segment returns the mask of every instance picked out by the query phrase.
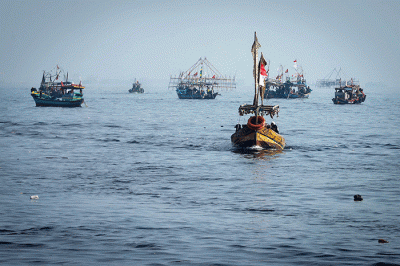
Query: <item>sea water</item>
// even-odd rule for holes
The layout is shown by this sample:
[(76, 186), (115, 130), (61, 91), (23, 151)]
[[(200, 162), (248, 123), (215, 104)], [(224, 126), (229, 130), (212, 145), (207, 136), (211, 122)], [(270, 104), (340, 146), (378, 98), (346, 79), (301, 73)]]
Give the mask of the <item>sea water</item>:
[[(373, 88), (365, 89), (366, 101), (358, 105), (333, 105), (334, 89), (315, 88), (308, 99), (269, 99), (265, 104), (281, 106), (279, 116), (274, 118), (287, 145), (283, 152), (271, 152), (256, 150), (242, 151), (233, 148), (230, 139), (236, 123), (246, 124), (248, 117), (238, 117), (238, 106), (252, 102), (253, 88), (244, 86), (232, 91), (224, 91), (214, 100), (180, 100), (172, 90), (145, 88), (145, 94), (129, 94), (127, 88), (89, 86), (84, 91), (85, 104), (80, 108), (36, 107), (28, 89), (0, 89), (0, 203), (0, 264), (7, 265), (329, 265), (369, 265), (400, 264), (400, 116), (399, 89)], [(360, 194), (364, 201), (353, 201), (354, 194)], [(378, 243), (382, 238), (389, 243)]]

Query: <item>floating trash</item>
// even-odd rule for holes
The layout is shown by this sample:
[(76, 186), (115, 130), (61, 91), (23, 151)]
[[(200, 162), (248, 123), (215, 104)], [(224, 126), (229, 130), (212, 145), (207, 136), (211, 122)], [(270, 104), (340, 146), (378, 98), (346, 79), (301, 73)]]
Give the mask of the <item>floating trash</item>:
[(37, 195), (34, 195), (30, 196), (30, 199), (39, 199), (39, 196)]
[(358, 195), (354, 195), (354, 201), (362, 201), (363, 199), (361, 195), (357, 194)]

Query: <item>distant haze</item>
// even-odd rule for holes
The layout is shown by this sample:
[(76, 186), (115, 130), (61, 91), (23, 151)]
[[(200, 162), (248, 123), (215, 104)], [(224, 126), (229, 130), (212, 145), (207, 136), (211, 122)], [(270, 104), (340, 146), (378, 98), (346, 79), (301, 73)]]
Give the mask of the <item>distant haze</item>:
[(31, 0), (27, 1), (1, 0), (0, 5), (0, 87), (38, 87), (43, 71), (52, 70), (57, 64), (69, 73), (70, 80), (88, 82), (117, 81), (130, 86), (135, 78), (152, 81), (167, 88), (170, 75), (176, 75), (192, 66), (200, 57), (206, 57), (221, 73), (235, 77), (246, 85), (252, 85), (252, 57), (250, 52), (255, 30), (262, 46), (260, 50), (271, 64), (270, 73), (274, 77), (280, 64), (294, 75), (293, 60), (302, 66), (307, 81), (312, 84), (318, 79), (325, 78), (335, 68), (343, 70), (342, 78), (357, 78), (362, 85), (372, 82), (381, 82), (391, 87), (397, 86), (400, 57), (399, 47), (400, 41), (400, 1), (217, 1), (43, 1)]

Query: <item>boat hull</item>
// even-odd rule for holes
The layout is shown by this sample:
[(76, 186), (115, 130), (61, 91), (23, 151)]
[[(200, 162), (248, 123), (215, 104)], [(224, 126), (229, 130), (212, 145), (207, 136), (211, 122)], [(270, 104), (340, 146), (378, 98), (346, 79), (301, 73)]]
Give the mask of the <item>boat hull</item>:
[(362, 96), (364, 97), (361, 97), (354, 99), (355, 98), (351, 99), (333, 98), (332, 100), (334, 104), (359, 104), (365, 101), (366, 95)]
[(134, 88), (130, 89), (129, 88), (129, 93), (144, 93), (144, 89), (143, 88), (137, 89), (132, 89)]
[(244, 124), (243, 128), (239, 129), (231, 136), (231, 140), (234, 145), (243, 148), (249, 148), (254, 146), (258, 146), (267, 149), (283, 150), (285, 146), (285, 139), (279, 134), (269, 128), (265, 127), (259, 130), (253, 130), (248, 127)]
[(304, 94), (289, 94), (289, 98), (293, 99), (298, 98), (309, 98), (310, 94), (311, 93), (308, 93)]
[(42, 98), (38, 96), (32, 95), (33, 98), (36, 104), (36, 106), (45, 107), (80, 107), (84, 100), (83, 98), (80, 98), (68, 100), (50, 99), (48, 99)]
[(215, 99), (218, 94), (219, 93), (215, 93), (211, 94), (210, 93), (206, 94), (185, 94), (177, 93), (179, 99)]

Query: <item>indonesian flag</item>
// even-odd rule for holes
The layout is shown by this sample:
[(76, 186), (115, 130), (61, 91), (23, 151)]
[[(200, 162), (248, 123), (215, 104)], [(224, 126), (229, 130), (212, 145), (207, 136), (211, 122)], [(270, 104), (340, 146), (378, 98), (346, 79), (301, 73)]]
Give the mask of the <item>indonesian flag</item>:
[(287, 73), (288, 73), (288, 69), (284, 72)]
[(259, 84), (260, 86), (264, 86), (265, 82), (265, 80), (268, 76), (268, 72), (266, 71), (265, 67), (267, 64), (266, 60), (264, 58), (262, 53), (261, 52), (261, 57), (259, 63)]
[(215, 79), (215, 75), (214, 74), (212, 78)]
[(294, 63), (297, 63), (297, 60), (294, 60)]
[(297, 60), (294, 60), (294, 68), (297, 69)]
[(197, 72), (192, 76), (197, 76), (198, 72)]

